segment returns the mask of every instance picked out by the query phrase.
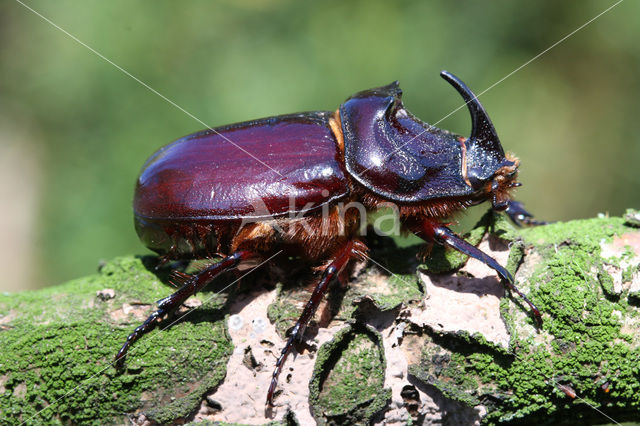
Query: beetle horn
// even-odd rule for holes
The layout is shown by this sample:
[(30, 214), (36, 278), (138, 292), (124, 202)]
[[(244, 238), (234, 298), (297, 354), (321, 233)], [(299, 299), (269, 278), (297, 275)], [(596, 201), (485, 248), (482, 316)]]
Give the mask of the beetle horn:
[(446, 71), (443, 71), (439, 74), (458, 91), (464, 100), (469, 110), (472, 121), (472, 128), (469, 140), (488, 151), (499, 155), (499, 157), (504, 158), (504, 152), (497, 134), (493, 125), (485, 110), (473, 92), (456, 76)]

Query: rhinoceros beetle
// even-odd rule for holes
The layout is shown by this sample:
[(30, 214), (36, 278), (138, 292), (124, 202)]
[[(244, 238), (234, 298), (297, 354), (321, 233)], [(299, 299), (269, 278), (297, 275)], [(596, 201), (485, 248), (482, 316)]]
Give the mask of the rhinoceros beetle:
[[(444, 71), (440, 75), (461, 94), (471, 114), (472, 130), (468, 139), (423, 123), (403, 107), (398, 82), (357, 93), (346, 100), (336, 112), (309, 112), (265, 118), (206, 130), (186, 136), (160, 149), (147, 160), (138, 179), (133, 202), (136, 230), (143, 243), (167, 260), (222, 256), (221, 260), (192, 275), (177, 273), (181, 286), (176, 292), (158, 302), (158, 309), (130, 335), (116, 356), (116, 365), (121, 366), (131, 344), (173, 312), (186, 300), (223, 272), (237, 267), (242, 263), (265, 259), (278, 250), (299, 257), (316, 266), (324, 264), (322, 274), (276, 363), (267, 398), (268, 405), (272, 404), (279, 374), (295, 341), (300, 339), (332, 280), (341, 274), (352, 258), (366, 260), (367, 248), (359, 236), (361, 217), (356, 213), (338, 211), (339, 202), (360, 202), (368, 212), (391, 202), (397, 205), (402, 227), (429, 242), (449, 246), (479, 260), (495, 270), (506, 285), (524, 299), (539, 320), (540, 312), (515, 286), (511, 274), (491, 257), (462, 239), (443, 224), (447, 217), (470, 206), (489, 200), (496, 211), (503, 211), (517, 224), (535, 225), (539, 223), (518, 203), (511, 200), (510, 191), (517, 186), (518, 159), (505, 154), (491, 120), (472, 91), (454, 75)], [(258, 155), (263, 162), (255, 162), (246, 153)]]

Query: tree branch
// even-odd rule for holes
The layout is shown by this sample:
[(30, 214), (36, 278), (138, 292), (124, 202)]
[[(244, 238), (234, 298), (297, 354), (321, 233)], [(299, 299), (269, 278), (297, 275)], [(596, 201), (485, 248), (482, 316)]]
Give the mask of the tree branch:
[[(344, 423), (431, 421), (464, 423), (609, 422), (639, 417), (640, 235), (633, 211), (624, 218), (596, 218), (519, 230), (488, 213), (467, 237), (514, 273), (518, 286), (541, 310), (544, 324), (538, 329), (526, 304), (505, 292), (494, 272), (478, 262), (437, 247), (425, 263), (416, 261), (417, 247), (398, 249), (389, 238), (369, 237), (372, 261), (355, 266), (347, 289), (336, 285), (307, 333), (308, 341), (297, 348), (300, 354), (286, 363), (273, 412), (264, 412), (264, 401), (275, 357), (284, 344), (284, 332), (293, 325), (315, 276), (296, 260), (258, 269), (242, 280), (240, 285), (217, 295), (215, 288), (191, 299), (178, 315), (194, 310), (165, 331), (154, 331), (133, 346), (122, 373), (111, 367), (113, 357), (130, 332), (154, 310), (155, 301), (173, 292), (167, 283), (168, 267), (155, 271), (156, 257), (120, 257), (104, 264), (97, 274), (40, 291), (0, 295), (0, 411), (3, 422), (121, 423), (125, 422), (176, 423), (197, 420), (256, 423), (273, 420), (305, 424), (312, 421)], [(220, 279), (220, 288), (234, 280), (228, 277)]]

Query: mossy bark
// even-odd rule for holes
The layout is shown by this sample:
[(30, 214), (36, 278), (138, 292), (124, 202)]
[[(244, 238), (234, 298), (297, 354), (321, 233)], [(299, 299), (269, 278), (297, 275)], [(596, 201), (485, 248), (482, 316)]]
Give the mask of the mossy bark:
[[(322, 423), (362, 423), (389, 420), (393, 409), (402, 421), (424, 423), (434, 416), (422, 408), (428, 398), (443, 410), (439, 422), (480, 421), (488, 424), (509, 423), (609, 422), (603, 413), (617, 421), (640, 418), (640, 231), (633, 211), (626, 218), (604, 217), (518, 230), (488, 213), (467, 238), (477, 245), (488, 232), (509, 244), (508, 266), (521, 288), (543, 313), (542, 327), (537, 327), (526, 305), (515, 296), (507, 295), (500, 302), (500, 316), (508, 332), (505, 345), (466, 326), (447, 330), (411, 320), (411, 313), (424, 308), (425, 276), (461, 274), (470, 279), (468, 272), (455, 272), (465, 263), (465, 257), (436, 247), (426, 263), (415, 261), (419, 247), (398, 249), (386, 238), (369, 239), (373, 261), (353, 275), (347, 289), (334, 289), (324, 310), (332, 315), (317, 315), (317, 326), (340, 326), (335, 339), (317, 348), (316, 366), (310, 384), (310, 406), (315, 420)], [(256, 272), (243, 280), (243, 287), (220, 293), (206, 292), (198, 295), (197, 309), (166, 330), (152, 332), (134, 345), (122, 373), (111, 367), (112, 358), (126, 337), (155, 307), (154, 302), (170, 293), (165, 269), (155, 270), (155, 258), (127, 256), (102, 264), (97, 274), (43, 290), (0, 296), (0, 423), (117, 424), (137, 420), (168, 424), (207, 418), (207, 397), (225, 380), (227, 363), (234, 349), (225, 320), (237, 293), (263, 285), (278, 293), (267, 314), (281, 335), (296, 321), (292, 307), (309, 292), (297, 279), (281, 278), (292, 274)], [(394, 368), (385, 352), (393, 346), (415, 354), (396, 378), (407, 383), (399, 395), (381, 369)], [(293, 423), (297, 417), (290, 411), (281, 421)], [(394, 330), (397, 343), (387, 344), (389, 331)]]

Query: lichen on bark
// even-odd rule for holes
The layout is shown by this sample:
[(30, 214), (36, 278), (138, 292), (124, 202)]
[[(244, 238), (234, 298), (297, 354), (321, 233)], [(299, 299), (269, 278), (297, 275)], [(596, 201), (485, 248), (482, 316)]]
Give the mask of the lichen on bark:
[(154, 307), (153, 302), (166, 294), (167, 289), (150, 270), (156, 258), (122, 257), (104, 264), (98, 274), (39, 291), (0, 296), (0, 320), (3, 326), (0, 336), (0, 415), (3, 424), (81, 423), (86, 424), (122, 423), (128, 421), (128, 414), (145, 411), (149, 418), (162, 422), (190, 417), (198, 407), (203, 396), (214, 388), (225, 376), (226, 361), (232, 349), (224, 328), (223, 296), (207, 297), (206, 293), (200, 296), (205, 302), (198, 310), (175, 326), (161, 333), (154, 332), (136, 344), (127, 359), (125, 371), (119, 373), (111, 365), (115, 353), (126, 337)]
[[(631, 299), (634, 275), (623, 271), (637, 267), (640, 253), (640, 237), (637, 231), (626, 226), (621, 218), (604, 217), (520, 230), (511, 250), (520, 250), (509, 264), (520, 287), (543, 312), (543, 327), (537, 328), (525, 305), (516, 298), (505, 298), (502, 302), (502, 314), (510, 332), (509, 350), (489, 344), (476, 336), (438, 335), (427, 329), (421, 362), (410, 367), (411, 374), (419, 380), (434, 386), (449, 397), (471, 405), (483, 405), (487, 410), (483, 423), (498, 423), (519, 421), (546, 422), (607, 421), (593, 406), (617, 420), (638, 418), (640, 403), (640, 370), (634, 361), (640, 358), (637, 327), (639, 315), (638, 304)], [(616, 273), (622, 290), (615, 297), (613, 291)]]
[(365, 420), (370, 420), (384, 408), (391, 396), (390, 389), (384, 389), (384, 373), (386, 366), (381, 336), (374, 328), (353, 322), (336, 334), (332, 340), (320, 347), (311, 382), (310, 403), (315, 419), (321, 424), (327, 423), (344, 425), (361, 423)]

